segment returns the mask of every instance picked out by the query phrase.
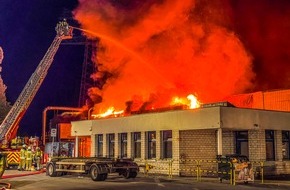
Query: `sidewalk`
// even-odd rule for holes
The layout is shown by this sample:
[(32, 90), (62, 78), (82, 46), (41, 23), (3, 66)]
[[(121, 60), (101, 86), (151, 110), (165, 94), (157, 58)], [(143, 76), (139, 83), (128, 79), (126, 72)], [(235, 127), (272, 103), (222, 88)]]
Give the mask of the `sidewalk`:
[[(168, 176), (157, 176), (159, 175), (153, 176), (154, 175), (148, 177), (158, 178), (161, 180), (168, 181), (184, 183), (204, 183), (208, 182), (213, 183), (221, 183), (218, 178), (210, 177), (205, 177), (201, 178), (201, 181), (197, 181), (196, 177), (184, 177), (174, 176), (171, 178), (166, 177)], [(275, 180), (273, 179), (265, 179), (263, 183), (262, 182), (260, 179), (258, 180), (253, 181), (255, 182), (250, 182), (247, 184), (242, 183), (244, 182), (236, 182), (236, 185), (245, 185), (261, 187), (273, 187), (282, 186), (286, 187), (290, 189), (290, 178), (289, 180), (287, 179), (280, 180), (280, 179)], [(222, 180), (224, 181), (222, 183), (226, 184), (230, 184), (230, 181), (228, 180)], [(142, 175), (141, 173), (140, 177)]]

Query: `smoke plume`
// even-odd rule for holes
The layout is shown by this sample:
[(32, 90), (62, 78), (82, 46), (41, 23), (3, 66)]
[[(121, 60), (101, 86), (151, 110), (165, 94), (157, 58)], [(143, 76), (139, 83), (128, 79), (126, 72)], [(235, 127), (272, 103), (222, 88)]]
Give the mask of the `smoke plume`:
[(250, 0), (238, 0), (240, 1), (230, 0), (229, 4), (232, 10), (232, 18), (231, 27), (237, 32), (241, 39), (254, 57), (253, 63), (254, 67), (254, 71), (256, 74), (255, 90), (262, 90), (290, 88), (290, 42), (289, 38), (290, 26), (289, 17), (290, 19), (290, 1), (284, 0), (258, 0), (254, 1)]
[(78, 8), (74, 12), (75, 19), (78, 20), (84, 30), (84, 34), (90, 38), (100, 38), (99, 46), (94, 60), (98, 65), (98, 72), (91, 76), (96, 80), (105, 80), (104, 84), (100, 89), (90, 90), (91, 96), (93, 91), (102, 97), (102, 103), (96, 106), (101, 112), (113, 105), (117, 109), (125, 109), (125, 102), (132, 101), (136, 110), (146, 101), (151, 108), (168, 106), (173, 96), (185, 97), (189, 94), (195, 94), (201, 102), (209, 102), (221, 100), (228, 95), (245, 92), (253, 87), (252, 81), (256, 77), (252, 70), (252, 57), (247, 50), (237, 35), (231, 28), (229, 15), (231, 11), (227, 6), (223, 7), (218, 3), (210, 3), (213, 1), (203, 1), (185, 0), (181, 1), (171, 0), (158, 0), (136, 1), (125, 0), (121, 1), (107, 0), (80, 0)]

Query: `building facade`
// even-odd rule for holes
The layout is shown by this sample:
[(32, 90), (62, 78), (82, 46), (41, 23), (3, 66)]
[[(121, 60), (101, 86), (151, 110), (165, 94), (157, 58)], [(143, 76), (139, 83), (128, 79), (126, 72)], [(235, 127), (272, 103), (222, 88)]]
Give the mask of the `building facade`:
[(72, 121), (71, 135), (75, 136), (77, 145), (81, 137), (89, 137), (91, 141), (91, 156), (97, 156), (119, 158), (132, 158), (137, 162), (142, 163), (147, 162), (167, 165), (168, 161), (173, 160), (172, 171), (173, 175), (189, 175), (193, 172), (187, 172), (181, 168), (187, 168), (194, 167), (196, 160), (215, 160), (217, 155), (236, 154), (247, 155), (250, 161), (261, 162), (265, 162), (265, 170), (266, 174), (290, 174), (290, 139), (289, 135), (290, 131), (290, 112), (270, 111), (229, 107), (221, 105), (215, 107), (210, 107), (187, 110), (174, 110), (155, 113), (138, 114), (124, 117), (108, 118), (94, 120)]

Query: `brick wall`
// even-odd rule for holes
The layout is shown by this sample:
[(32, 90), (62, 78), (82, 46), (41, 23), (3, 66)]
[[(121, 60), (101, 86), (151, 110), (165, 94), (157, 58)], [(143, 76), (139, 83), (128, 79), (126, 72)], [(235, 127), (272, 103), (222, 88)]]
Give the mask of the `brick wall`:
[(132, 150), (131, 152), (133, 145), (132, 147), (133, 140), (132, 142), (132, 137), (131, 133), (127, 133), (127, 157), (130, 158), (132, 157)]
[(179, 144), (180, 148), (180, 154), (184, 156), (185, 159), (216, 159), (217, 149), (216, 134), (215, 130), (183, 130), (185, 131), (180, 131), (180, 137), (179, 135), (180, 140)]
[(262, 161), (266, 160), (266, 149), (265, 134), (265, 130), (249, 130), (248, 133), (249, 154), (249, 160), (254, 161)]
[(274, 135), (276, 136), (274, 136), (275, 140), (275, 153), (276, 161), (281, 161), (283, 160), (282, 147), (282, 132), (281, 130), (277, 130)]
[[(180, 131), (179, 136), (180, 142), (179, 140), (180, 154), (180, 164), (179, 169), (180, 171), (179, 176), (196, 176), (196, 170), (197, 160), (215, 160), (217, 153), (217, 145), (216, 130), (183, 130), (185, 131)], [(217, 164), (202, 162), (202, 169), (213, 170), (217, 169), (213, 167)]]
[(233, 154), (237, 151), (235, 150), (236, 144), (234, 131), (230, 130), (224, 130), (223, 128), (222, 137), (222, 150), (223, 148), (222, 154), (224, 155), (229, 154)]

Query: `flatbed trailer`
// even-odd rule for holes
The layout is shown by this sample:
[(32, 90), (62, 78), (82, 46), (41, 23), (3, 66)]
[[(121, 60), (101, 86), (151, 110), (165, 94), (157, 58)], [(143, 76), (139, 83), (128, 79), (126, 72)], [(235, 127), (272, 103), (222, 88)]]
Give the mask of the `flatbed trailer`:
[(112, 158), (94, 157), (73, 157), (71, 158), (53, 158), (48, 162), (46, 164), (46, 174), (51, 177), (55, 177), (65, 175), (72, 173), (87, 174), (91, 177), (92, 180), (97, 181), (103, 181), (107, 179), (109, 173), (117, 173), (127, 179), (136, 177), (139, 171), (138, 165), (131, 159), (116, 159)]

